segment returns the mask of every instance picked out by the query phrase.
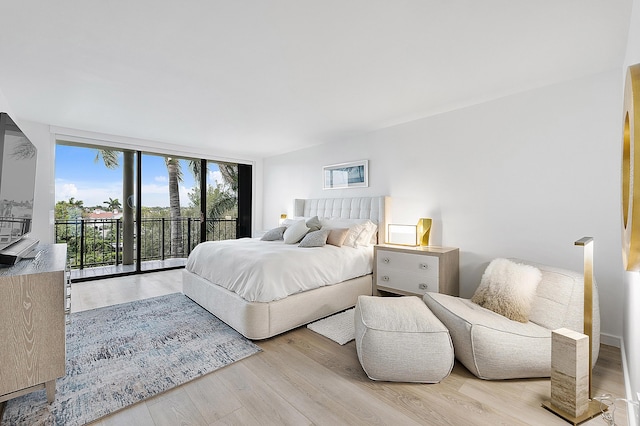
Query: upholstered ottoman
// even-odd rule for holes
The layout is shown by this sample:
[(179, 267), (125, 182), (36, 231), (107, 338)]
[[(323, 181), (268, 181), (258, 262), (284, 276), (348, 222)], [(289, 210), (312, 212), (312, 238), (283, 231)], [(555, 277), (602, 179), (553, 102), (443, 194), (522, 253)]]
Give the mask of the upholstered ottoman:
[(420, 298), (414, 296), (398, 297), (361, 296), (358, 298), (355, 310), (355, 334), (356, 348), (359, 360), (368, 377), (373, 380), (406, 382), (437, 383), (449, 375), (454, 365), (454, 351), (448, 330), (427, 307)]

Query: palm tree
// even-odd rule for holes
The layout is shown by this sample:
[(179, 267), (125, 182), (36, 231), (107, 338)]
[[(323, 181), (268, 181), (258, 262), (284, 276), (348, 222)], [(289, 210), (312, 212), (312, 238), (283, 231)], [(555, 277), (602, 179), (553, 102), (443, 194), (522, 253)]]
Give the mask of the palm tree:
[(108, 201), (104, 201), (103, 204), (107, 204), (106, 209), (110, 211), (119, 210), (123, 207), (122, 206), (120, 202), (117, 198), (113, 200), (110, 196)]
[(183, 253), (181, 217), (180, 201), (179, 196), (179, 189), (178, 182), (182, 180), (182, 173), (179, 160), (171, 157), (165, 157), (165, 163), (167, 168), (169, 181), (170, 215), (171, 245), (171, 254), (173, 257), (177, 257)]
[(103, 162), (106, 167), (113, 170), (119, 167), (118, 151), (111, 150), (105, 149), (97, 149), (96, 158), (95, 156), (94, 162), (98, 163), (101, 157), (102, 157)]

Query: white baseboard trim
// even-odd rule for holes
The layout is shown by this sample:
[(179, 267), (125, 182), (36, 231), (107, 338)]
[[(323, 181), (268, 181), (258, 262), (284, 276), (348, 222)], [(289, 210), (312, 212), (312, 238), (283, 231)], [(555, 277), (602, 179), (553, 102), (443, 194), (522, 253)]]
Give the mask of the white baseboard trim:
[[(625, 385), (625, 396), (628, 401), (636, 401), (638, 396), (632, 395), (629, 373), (625, 348), (624, 344), (624, 340), (621, 340), (621, 353), (623, 372), (624, 379)], [(627, 408), (628, 426), (640, 426), (640, 409), (633, 404), (627, 403)]]
[(621, 344), (622, 340), (620, 336), (612, 335), (604, 333), (600, 333), (600, 343), (603, 344), (610, 346), (615, 346), (613, 347), (621, 348)]

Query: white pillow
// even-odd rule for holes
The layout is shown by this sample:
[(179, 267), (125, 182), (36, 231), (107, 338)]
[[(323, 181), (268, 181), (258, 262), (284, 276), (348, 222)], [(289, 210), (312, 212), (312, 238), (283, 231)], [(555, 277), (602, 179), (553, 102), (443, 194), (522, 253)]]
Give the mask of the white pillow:
[(304, 220), (293, 223), (287, 227), (284, 233), (283, 237), (285, 244), (293, 244), (297, 243), (306, 235), (309, 230)]
[(349, 227), (349, 231), (345, 240), (343, 244), (344, 245), (356, 248), (357, 246), (356, 242), (358, 237), (366, 228), (366, 223), (361, 223), (359, 224), (352, 225)]
[(368, 246), (375, 243), (375, 234), (377, 230), (377, 225), (368, 219), (365, 223), (365, 227), (358, 236), (355, 242), (356, 247)]
[(531, 309), (531, 305), (536, 294), (537, 287), (542, 277), (540, 270), (530, 265), (516, 263), (507, 259), (498, 258), (491, 261), (484, 273), (479, 286), (473, 296), (471, 301), (487, 309), (491, 310), (512, 320), (527, 323)]
[(305, 222), (304, 221), (303, 219), (295, 219), (287, 218), (289, 219), (284, 219), (281, 224), (281, 226), (287, 227), (287, 228), (296, 223), (301, 221)]
[[(362, 232), (366, 228), (368, 223), (375, 225), (373, 222), (368, 219), (359, 219), (337, 218), (326, 219), (321, 219), (321, 222), (324, 228), (334, 229), (343, 228), (348, 228), (349, 232), (343, 244), (344, 245), (352, 247), (357, 247), (356, 241)], [(369, 244), (361, 244), (365, 246)], [(375, 229), (374, 234), (375, 236)]]

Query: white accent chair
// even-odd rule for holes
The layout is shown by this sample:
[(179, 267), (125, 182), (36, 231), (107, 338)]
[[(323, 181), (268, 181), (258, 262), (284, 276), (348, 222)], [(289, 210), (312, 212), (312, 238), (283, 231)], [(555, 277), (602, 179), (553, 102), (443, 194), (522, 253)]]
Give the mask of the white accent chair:
[[(551, 331), (563, 327), (583, 333), (583, 323), (584, 283), (582, 274), (564, 269), (513, 259), (519, 263), (525, 263), (536, 267), (542, 272), (542, 279), (538, 286), (528, 323), (514, 321), (478, 305), (467, 299), (436, 293), (426, 293), (423, 298), (427, 306), (449, 330), (453, 342), (456, 358), (478, 378), (491, 380), (520, 378), (549, 377), (551, 370)], [(598, 357), (600, 342), (600, 316), (597, 286), (594, 279), (593, 298), (593, 316), (592, 323), (593, 331), (592, 360), (594, 366)]]

